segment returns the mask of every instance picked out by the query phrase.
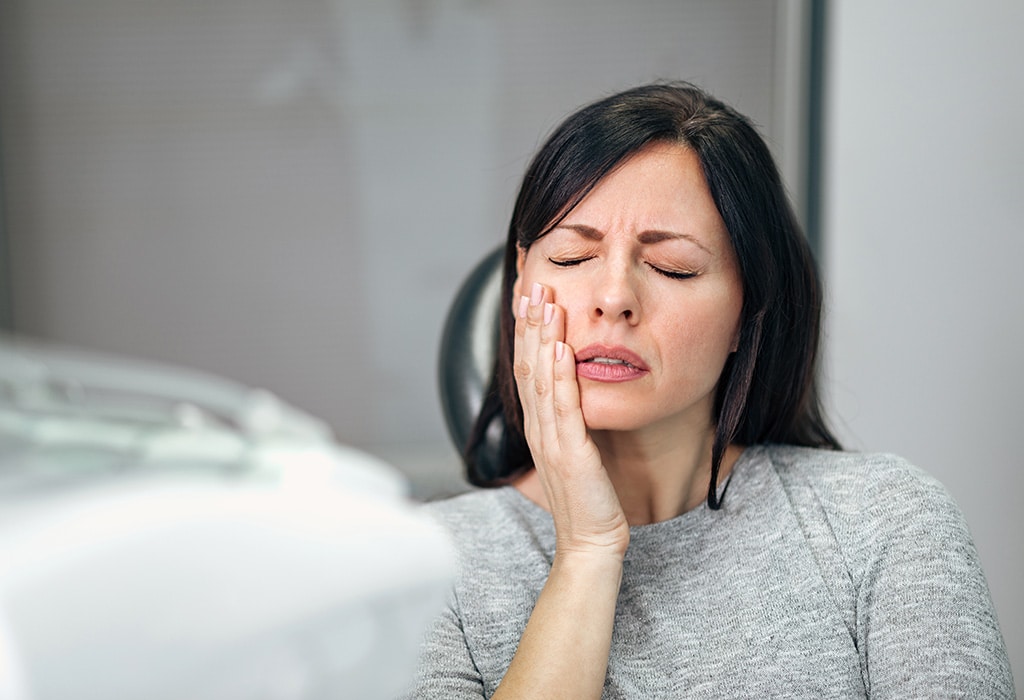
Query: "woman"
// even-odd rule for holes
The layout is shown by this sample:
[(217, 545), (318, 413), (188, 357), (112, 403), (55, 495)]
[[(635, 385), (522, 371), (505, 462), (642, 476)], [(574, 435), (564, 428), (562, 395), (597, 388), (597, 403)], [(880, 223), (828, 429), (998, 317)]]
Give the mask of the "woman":
[(941, 485), (896, 457), (844, 454), (822, 418), (815, 382), (822, 291), (767, 147), (747, 119), (689, 84), (657, 84), (614, 95), (580, 110), (557, 129), (529, 166), (513, 213), (505, 257), (501, 334), (492, 392), (485, 401), (466, 455), (471, 482), (489, 488), (429, 506), (454, 535), (463, 566), (448, 607), (428, 636), (413, 698), (903, 697), (1013, 697), (1014, 691), (1006, 654), (977, 556), (961, 515)]

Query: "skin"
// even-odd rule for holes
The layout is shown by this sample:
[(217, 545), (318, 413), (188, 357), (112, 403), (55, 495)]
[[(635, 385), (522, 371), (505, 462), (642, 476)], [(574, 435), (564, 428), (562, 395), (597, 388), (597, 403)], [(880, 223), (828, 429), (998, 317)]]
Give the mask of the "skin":
[[(629, 543), (629, 527), (672, 518), (703, 503), (710, 474), (714, 396), (723, 366), (738, 342), (743, 285), (729, 236), (708, 189), (697, 155), (681, 144), (658, 143), (647, 147), (614, 170), (554, 229), (520, 252), (513, 304), (517, 315), (514, 368), (524, 412), (524, 429), (536, 467), (514, 483), (520, 491), (552, 513), (556, 532), (556, 552), (551, 571), (496, 698), (600, 697), (606, 671), (623, 558)], [(583, 354), (628, 355), (632, 366), (577, 367), (576, 350)], [(732, 445), (724, 458), (720, 478), (726, 478), (742, 449)]]

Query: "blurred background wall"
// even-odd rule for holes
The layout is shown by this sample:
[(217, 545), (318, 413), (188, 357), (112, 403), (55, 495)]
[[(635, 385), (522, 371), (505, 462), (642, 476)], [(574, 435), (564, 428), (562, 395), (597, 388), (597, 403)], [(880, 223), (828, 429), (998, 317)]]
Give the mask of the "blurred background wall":
[(4, 0), (2, 7), (2, 160), (13, 328), (33, 336), (201, 368), (268, 389), (330, 422), (341, 440), (389, 458), (410, 474), (421, 492), (458, 487), (460, 471), (439, 411), (435, 371), (441, 325), (455, 290), (472, 265), (503, 240), (518, 180), (543, 136), (574, 108), (607, 93), (655, 78), (686, 78), (705, 85), (757, 119), (797, 180), (801, 158), (786, 130), (798, 131), (802, 2), (644, 0), (627, 4), (606, 0), (238, 0), (163, 2), (140, 0)]
[[(1024, 672), (1024, 611), (1019, 593), (1022, 576), (1021, 457), (1009, 442), (1021, 392), (1022, 284), (1011, 268), (1021, 256), (1021, 174), (1022, 50), (1011, 34), (1024, 20), (1018, 0), (955, 1), (671, 0), (222, 0), (3, 0), (0, 7), (0, 324), (31, 336), (207, 370), (272, 391), (329, 422), (341, 441), (382, 456), (406, 472), (420, 497), (460, 489), (458, 461), (444, 431), (435, 384), (439, 331), (453, 293), (471, 265), (502, 240), (519, 176), (544, 135), (574, 107), (609, 92), (659, 77), (692, 79), (751, 116), (768, 136), (801, 212), (823, 211), (821, 250), (830, 296), (827, 381), (843, 437), (851, 447), (902, 453), (943, 480), (963, 507), (976, 536), (1018, 677)], [(825, 72), (824, 177), (818, 181), (810, 158), (807, 88), (811, 68)], [(811, 8), (826, 9), (826, 62), (809, 65)]]

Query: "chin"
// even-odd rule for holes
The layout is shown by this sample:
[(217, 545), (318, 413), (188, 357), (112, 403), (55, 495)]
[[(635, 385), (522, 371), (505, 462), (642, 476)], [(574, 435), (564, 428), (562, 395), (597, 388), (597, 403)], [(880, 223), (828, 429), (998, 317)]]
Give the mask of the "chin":
[(677, 401), (667, 404), (648, 394), (630, 396), (619, 392), (581, 391), (581, 407), (586, 428), (592, 431), (635, 431), (654, 426), (675, 423), (679, 425), (713, 425), (714, 387), (702, 396), (687, 400), (686, 396), (677, 397)]
[(643, 427), (648, 423), (644, 414), (629, 402), (588, 401), (585, 397), (581, 397), (581, 406), (585, 424), (588, 430), (623, 431), (632, 431)]

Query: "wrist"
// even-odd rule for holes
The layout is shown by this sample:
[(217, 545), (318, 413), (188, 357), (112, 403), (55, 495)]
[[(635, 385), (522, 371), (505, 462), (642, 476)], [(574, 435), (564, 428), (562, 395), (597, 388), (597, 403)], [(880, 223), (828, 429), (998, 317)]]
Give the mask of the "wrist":
[(618, 579), (621, 575), (626, 546), (618, 547), (606, 546), (594, 547), (564, 546), (560, 545), (556, 546), (556, 551), (552, 567), (552, 573), (558, 572), (577, 577), (585, 578), (606, 577)]
[(589, 560), (599, 561), (607, 559), (622, 561), (628, 548), (630, 540), (630, 532), (628, 524), (623, 516), (616, 523), (600, 528), (595, 532), (584, 535), (566, 532), (567, 528), (561, 530), (556, 527), (556, 558), (560, 555)]

